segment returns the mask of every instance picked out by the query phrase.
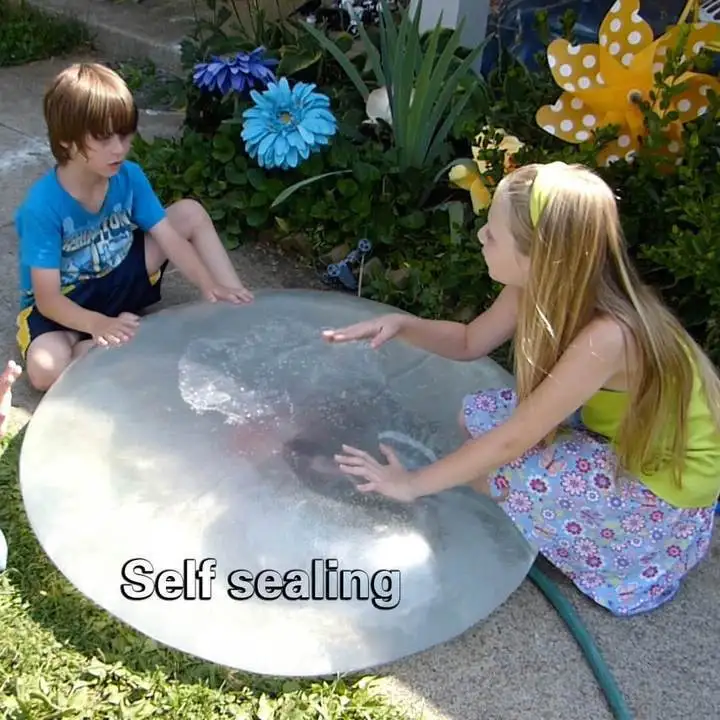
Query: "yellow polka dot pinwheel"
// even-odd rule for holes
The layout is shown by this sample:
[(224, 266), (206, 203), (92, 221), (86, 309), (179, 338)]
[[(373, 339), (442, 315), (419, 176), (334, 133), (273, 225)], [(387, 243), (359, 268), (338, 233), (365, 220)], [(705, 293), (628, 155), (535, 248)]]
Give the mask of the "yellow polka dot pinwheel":
[[(547, 132), (575, 145), (587, 140), (599, 130), (612, 125), (620, 128), (617, 139), (610, 142), (598, 153), (598, 164), (606, 166), (622, 158), (631, 161), (647, 133), (642, 110), (635, 102), (640, 99), (651, 104), (655, 113), (662, 117), (674, 110), (678, 118), (670, 122), (665, 131), (665, 147), (661, 148), (663, 155), (675, 158), (678, 165), (682, 145), (682, 130), (684, 123), (695, 119), (708, 110), (708, 90), (720, 93), (720, 82), (713, 76), (687, 71), (666, 82), (685, 84), (686, 88), (673, 95), (668, 109), (660, 109), (660, 97), (653, 101), (649, 94), (656, 87), (655, 74), (663, 71), (667, 51), (675, 48), (680, 40), (684, 19), (695, 2), (689, 2), (679, 22), (654, 41), (651, 27), (639, 14), (639, 0), (617, 0), (607, 13), (599, 30), (599, 42), (574, 46), (564, 39), (556, 39), (548, 46), (547, 57), (554, 79), (564, 91), (554, 104), (541, 107), (536, 114), (536, 122)], [(716, 49), (720, 40), (720, 24), (694, 22), (685, 27), (688, 32), (684, 53), (685, 59), (691, 60), (705, 47)]]

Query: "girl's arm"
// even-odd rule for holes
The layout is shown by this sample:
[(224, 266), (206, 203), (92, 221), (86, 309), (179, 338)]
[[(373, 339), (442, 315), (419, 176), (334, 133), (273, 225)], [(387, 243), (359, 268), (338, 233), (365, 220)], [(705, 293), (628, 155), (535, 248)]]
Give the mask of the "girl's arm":
[(424, 319), (414, 316), (397, 316), (402, 318), (399, 332), (396, 337), (414, 346), (443, 357), (459, 361), (473, 361), (488, 355), (512, 337), (516, 327), (519, 298), (519, 290), (508, 286), (503, 289), (491, 307), (484, 312), (468, 325), (458, 322)]
[(358, 449), (344, 446), (344, 454), (335, 456), (342, 471), (367, 480), (357, 488), (363, 492), (374, 491), (407, 501), (421, 496), (434, 494), (453, 487), (487, 480), (490, 474), (536, 445), (602, 387), (614, 376), (625, 369), (626, 339), (622, 327), (613, 320), (597, 319), (588, 325), (565, 352), (547, 377), (525, 401), (521, 402), (508, 420), (485, 434), (466, 442), (456, 451), (434, 463), (414, 471), (405, 470), (389, 448), (381, 448), (391, 462), (383, 466), (368, 453)]
[(466, 443), (456, 451), (433, 464), (414, 472), (411, 481), (414, 496), (433, 494), (452, 487), (483, 479), (503, 465), (517, 458), (536, 445), (549, 433), (580, 407), (612, 377), (625, 369), (626, 339), (622, 327), (613, 320), (599, 319), (588, 324), (562, 356), (550, 374), (516, 410), (506, 422), (490, 431)]

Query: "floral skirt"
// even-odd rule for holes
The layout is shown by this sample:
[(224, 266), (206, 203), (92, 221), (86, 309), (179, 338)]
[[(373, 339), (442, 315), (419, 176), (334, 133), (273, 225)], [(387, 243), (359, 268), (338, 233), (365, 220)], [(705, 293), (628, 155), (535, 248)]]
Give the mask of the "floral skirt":
[[(675, 508), (655, 495), (636, 478), (625, 476), (613, 481), (617, 459), (607, 440), (587, 430), (576, 413), (560, 431), (553, 444), (547, 448), (536, 447), (501, 468), (488, 479), (491, 491), (499, 495), (498, 502), (532, 546), (575, 584), (579, 590), (615, 615), (628, 616), (653, 610), (671, 599), (676, 593), (684, 576), (700, 562), (708, 551), (713, 530), (714, 507), (691, 509)], [(463, 410), (467, 431), (474, 437), (487, 432), (508, 419), (518, 401), (515, 392), (509, 389), (496, 389), (469, 395), (464, 399)]]

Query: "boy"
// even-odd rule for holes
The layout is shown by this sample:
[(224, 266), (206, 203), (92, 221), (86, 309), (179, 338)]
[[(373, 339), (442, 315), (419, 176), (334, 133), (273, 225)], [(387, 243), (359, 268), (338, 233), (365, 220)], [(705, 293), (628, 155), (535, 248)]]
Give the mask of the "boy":
[(238, 277), (206, 211), (193, 200), (181, 200), (164, 210), (140, 167), (126, 159), (138, 122), (138, 111), (127, 85), (117, 74), (101, 64), (81, 63), (68, 67), (57, 76), (44, 96), (44, 114), (56, 166), (32, 186), (16, 215), (16, 227), (20, 241), (19, 251), (21, 299), (17, 338), (29, 381), (37, 390), (46, 391), (73, 360), (82, 356), (92, 345), (122, 345), (133, 337), (139, 322), (138, 312), (160, 300), (160, 282), (169, 261), (210, 301), (250, 302), (253, 298)]

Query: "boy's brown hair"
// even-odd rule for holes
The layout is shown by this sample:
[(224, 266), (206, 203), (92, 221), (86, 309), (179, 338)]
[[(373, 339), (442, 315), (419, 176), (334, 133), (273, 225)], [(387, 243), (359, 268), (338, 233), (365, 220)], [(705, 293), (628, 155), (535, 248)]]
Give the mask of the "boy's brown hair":
[(128, 135), (137, 132), (138, 112), (132, 95), (127, 85), (119, 75), (107, 67), (96, 63), (78, 63), (70, 66), (58, 74), (46, 92), (44, 98), (44, 112), (52, 153), (61, 166), (70, 159), (70, 150), (73, 144), (84, 155), (88, 135), (100, 140), (113, 134)]

